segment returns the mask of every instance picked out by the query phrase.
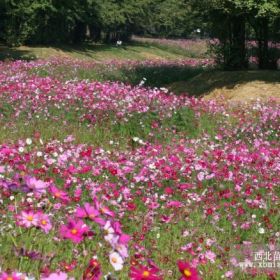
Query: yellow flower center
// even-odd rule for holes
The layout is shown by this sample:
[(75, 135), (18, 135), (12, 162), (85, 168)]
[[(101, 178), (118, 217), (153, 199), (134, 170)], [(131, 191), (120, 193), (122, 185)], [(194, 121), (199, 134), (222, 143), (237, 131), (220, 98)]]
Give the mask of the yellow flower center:
[(150, 276), (150, 272), (148, 271), (144, 271), (142, 275), (144, 278), (145, 276), (145, 278)]
[(184, 276), (189, 277), (192, 275), (191, 271), (189, 269), (185, 269), (184, 272)]
[(13, 280), (13, 277), (9, 276), (5, 279), (9, 280)]
[(90, 214), (89, 217), (93, 219), (94, 218), (97, 216), (94, 214)]
[(41, 223), (42, 225), (46, 225), (47, 223), (47, 221), (46, 220), (42, 220)]
[(73, 235), (76, 235), (78, 231), (76, 230), (78, 229), (72, 229), (71, 232)]
[(61, 193), (60, 192), (56, 192), (54, 195), (56, 196), (54, 197), (60, 197), (61, 195)]
[(32, 215), (28, 215), (27, 218), (27, 220), (31, 222), (32, 220), (33, 222), (33, 216)]
[(114, 257), (111, 259), (113, 263), (117, 263), (117, 258)]

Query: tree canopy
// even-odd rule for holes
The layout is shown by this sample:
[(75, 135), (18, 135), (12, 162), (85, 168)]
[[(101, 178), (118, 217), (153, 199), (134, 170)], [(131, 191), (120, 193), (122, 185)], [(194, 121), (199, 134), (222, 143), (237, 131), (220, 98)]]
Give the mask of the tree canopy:
[(14, 0), (0, 0), (0, 39), (9, 45), (14, 46), (26, 44), (79, 43), (86, 40), (112, 42), (119, 40), (128, 41), (132, 34), (159, 37), (188, 38), (193, 35), (194, 30), (200, 29), (202, 34), (216, 39), (217, 44), (213, 46), (219, 62), (229, 69), (247, 68), (248, 50), (247, 42), (254, 39), (258, 45), (257, 54), (261, 68), (274, 68), (278, 54), (270, 50), (271, 43), (279, 41), (280, 33), (280, 0), (143, 0)]

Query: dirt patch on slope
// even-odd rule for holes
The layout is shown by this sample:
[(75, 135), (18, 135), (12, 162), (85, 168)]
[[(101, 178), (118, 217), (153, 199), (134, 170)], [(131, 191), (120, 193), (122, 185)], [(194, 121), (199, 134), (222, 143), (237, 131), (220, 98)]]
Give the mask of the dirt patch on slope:
[(280, 102), (280, 83), (269, 83), (261, 81), (255, 81), (253, 82), (248, 82), (243, 84), (239, 84), (230, 89), (226, 87), (215, 89), (209, 92), (204, 98), (207, 99), (219, 99), (224, 98), (231, 101), (250, 101), (258, 99), (264, 100), (274, 98)]
[(261, 100), (273, 98), (280, 102), (280, 71), (238, 71), (234, 72), (210, 71), (201, 74), (187, 81), (177, 82), (168, 86), (168, 88), (178, 94), (186, 93), (191, 96), (200, 96), (206, 99), (223, 99), (235, 102), (243, 101), (247, 102), (251, 100), (261, 99)]

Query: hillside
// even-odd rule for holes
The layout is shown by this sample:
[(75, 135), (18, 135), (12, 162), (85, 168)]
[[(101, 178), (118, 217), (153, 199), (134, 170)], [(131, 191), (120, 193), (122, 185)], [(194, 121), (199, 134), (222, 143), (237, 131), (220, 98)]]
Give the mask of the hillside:
[(189, 56), (188, 50), (184, 50), (177, 47), (158, 45), (160, 44), (153, 44), (137, 42), (133, 42), (119, 47), (115, 45), (95, 44), (70, 45), (34, 46), (23, 46), (11, 48), (4, 45), (0, 45), (0, 59), (5, 59), (9, 58), (18, 59), (32, 59), (41, 58), (45, 59), (51, 57), (64, 57), (84, 59), (92, 59), (98, 61), (117, 59), (125, 60), (129, 59), (134, 60), (161, 59), (181, 59)]
[(182, 81), (176, 82), (168, 86), (169, 89), (177, 93), (187, 93), (192, 96), (204, 96), (204, 98), (208, 99), (212, 98), (217, 99), (225, 98), (226, 100), (237, 101), (246, 101), (259, 98), (262, 99), (272, 98), (280, 99), (280, 71), (237, 71), (233, 72), (215, 71), (211, 71), (202, 73), (187, 81)]

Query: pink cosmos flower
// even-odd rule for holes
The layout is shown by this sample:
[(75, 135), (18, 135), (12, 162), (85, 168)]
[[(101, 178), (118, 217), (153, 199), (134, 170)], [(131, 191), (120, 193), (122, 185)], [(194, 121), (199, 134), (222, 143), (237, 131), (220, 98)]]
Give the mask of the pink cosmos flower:
[(30, 211), (23, 211), (17, 216), (17, 220), (20, 226), (24, 227), (29, 228), (33, 226), (38, 226), (39, 219), (38, 218), (38, 214), (34, 212)]
[(52, 273), (48, 276), (39, 278), (42, 280), (74, 280), (74, 278), (68, 278), (68, 275), (66, 273), (62, 272), (54, 272), (56, 273)]
[(207, 259), (212, 263), (214, 263), (216, 258), (216, 254), (213, 252), (209, 250), (207, 251), (206, 251), (204, 255), (206, 259)]
[(127, 259), (129, 255), (128, 254), (128, 249), (125, 245), (118, 243), (114, 245), (114, 247), (117, 252), (121, 255), (121, 257), (125, 259), (126, 257)]
[(89, 228), (88, 227), (83, 221), (79, 220), (69, 219), (67, 225), (62, 225), (60, 228), (60, 235), (64, 238), (72, 240), (75, 243), (79, 243), (83, 240), (84, 236), (84, 234), (88, 232)]
[(52, 229), (52, 225), (50, 221), (50, 219), (48, 215), (42, 213), (38, 213), (38, 224), (41, 229), (46, 233), (47, 233)]
[(121, 244), (127, 245), (131, 239), (131, 236), (130, 236), (126, 234), (122, 233), (119, 237), (118, 242)]
[(180, 280), (200, 280), (197, 270), (194, 268), (192, 268), (188, 262), (180, 261), (178, 261), (177, 264), (179, 269), (182, 274), (182, 278), (181, 276)]
[(25, 276), (23, 274), (15, 272), (13, 272), (10, 274), (4, 272), (0, 274), (0, 280), (21, 280), (25, 279)]
[(31, 189), (35, 194), (40, 195), (46, 192), (47, 187), (48, 189), (48, 184), (44, 182), (41, 180), (37, 180), (37, 179), (33, 177), (28, 176), (25, 178), (25, 182), (29, 189)]
[(203, 181), (205, 177), (205, 173), (203, 172), (199, 172), (197, 176), (197, 177), (199, 181)]
[(105, 224), (105, 220), (104, 220), (99, 216), (100, 214), (101, 213), (94, 208), (96, 207), (91, 206), (90, 203), (85, 203), (83, 207), (78, 207), (76, 210), (76, 214), (75, 214), (77, 218), (88, 218), (92, 220), (102, 226), (106, 225)]
[(131, 238), (130, 236), (124, 233), (123, 232), (121, 228), (121, 226), (120, 222), (116, 221), (113, 221), (112, 223), (112, 227), (117, 235), (119, 236), (118, 241), (118, 243), (122, 244), (127, 245)]
[[(123, 259), (124, 257), (124, 259), (128, 257), (128, 250), (127, 246), (119, 242), (120, 237), (118, 235), (114, 235), (111, 239), (107, 240), (115, 251), (116, 251), (120, 254)], [(106, 241), (106, 238), (105, 239)]]
[(225, 277), (229, 279), (233, 279), (234, 275), (234, 272), (232, 271), (228, 271), (224, 274), (225, 276)]
[(182, 202), (178, 201), (169, 201), (166, 205), (167, 208), (179, 208), (183, 206)]
[(112, 217), (115, 217), (115, 213), (112, 211), (107, 207), (98, 202), (98, 201), (96, 198), (94, 201), (96, 209), (102, 214), (105, 215)]
[(158, 280), (162, 279), (158, 274), (159, 270), (156, 268), (149, 268), (140, 265), (137, 267), (134, 266), (130, 268), (130, 279), (135, 280)]
[(54, 197), (62, 201), (63, 202), (67, 203), (70, 200), (67, 193), (61, 190), (54, 186), (51, 186), (50, 188), (50, 192), (52, 193)]
[(4, 166), (0, 166), (0, 173), (4, 173), (5, 171), (5, 167)]

